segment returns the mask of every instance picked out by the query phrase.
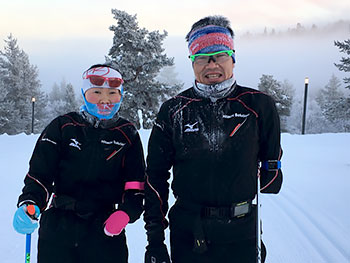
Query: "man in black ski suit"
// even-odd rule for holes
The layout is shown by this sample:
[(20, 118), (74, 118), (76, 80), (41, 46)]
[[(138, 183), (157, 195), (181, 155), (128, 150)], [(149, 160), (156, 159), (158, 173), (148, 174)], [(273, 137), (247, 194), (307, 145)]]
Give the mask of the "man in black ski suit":
[[(278, 193), (282, 183), (282, 173), (280, 169), (280, 160), (282, 153), (280, 145), (280, 127), (279, 118), (273, 99), (260, 91), (238, 85), (233, 75), (233, 70), (235, 63), (235, 54), (233, 42), (233, 32), (227, 19), (220, 16), (210, 16), (200, 20), (193, 25), (186, 38), (189, 48), (195, 79), (193, 86), (163, 104), (159, 112), (149, 140), (146, 174), (145, 195), (145, 212), (144, 217), (148, 240), (145, 257), (145, 263), (170, 263), (168, 252), (164, 240), (164, 231), (169, 224), (165, 217), (168, 211), (168, 204), (170, 169), (173, 168), (172, 188), (176, 201), (169, 213), (171, 259), (173, 263), (252, 263), (257, 261), (257, 209), (253, 201), (256, 196), (259, 174), (262, 193)], [(262, 257), (265, 261), (266, 252), (262, 244)]]

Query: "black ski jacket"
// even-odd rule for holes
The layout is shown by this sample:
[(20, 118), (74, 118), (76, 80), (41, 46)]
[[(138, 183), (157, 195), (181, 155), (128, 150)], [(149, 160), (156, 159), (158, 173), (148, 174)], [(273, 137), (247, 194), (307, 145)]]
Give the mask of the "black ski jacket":
[(52, 193), (59, 198), (59, 206), (64, 210), (74, 210), (78, 214), (88, 214), (100, 211), (109, 212), (105, 215), (109, 216), (116, 204), (129, 215), (131, 222), (135, 221), (142, 214), (143, 194), (135, 197), (137, 190), (125, 191), (125, 183), (130, 182), (144, 184), (144, 172), (145, 166), (142, 145), (137, 131), (133, 125), (124, 119), (120, 118), (107, 127), (103, 128), (97, 122), (95, 127), (78, 113), (74, 112), (55, 118), (44, 130), (38, 140), (31, 158), (29, 171), (24, 181), (25, 185), (19, 198), (18, 205), (29, 200), (38, 205), (42, 212), (47, 207)]
[[(232, 204), (254, 199), (256, 192), (257, 177), (259, 170), (259, 162), (270, 160), (280, 160), (282, 153), (280, 145), (280, 127), (279, 118), (273, 99), (267, 95), (259, 91), (233, 84), (237, 86), (228, 97), (212, 102), (209, 98), (198, 97), (193, 87), (181, 93), (163, 104), (160, 110), (151, 134), (148, 149), (145, 192), (145, 211), (144, 218), (149, 241), (162, 241), (164, 237), (164, 230), (168, 224), (165, 216), (168, 210), (168, 202), (170, 169), (173, 168), (172, 188), (175, 198), (203, 206), (218, 207), (228, 207)], [(282, 173), (279, 169), (275, 171), (260, 170), (261, 191), (265, 193), (278, 193), (282, 183)]]

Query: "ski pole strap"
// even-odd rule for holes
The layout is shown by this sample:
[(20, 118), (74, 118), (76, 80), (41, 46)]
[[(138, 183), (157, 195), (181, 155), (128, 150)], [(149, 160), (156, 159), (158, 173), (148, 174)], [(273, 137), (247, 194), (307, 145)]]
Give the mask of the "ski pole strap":
[(194, 240), (193, 252), (201, 254), (205, 252), (208, 249), (203, 227), (202, 222), (202, 221), (199, 214), (197, 214), (194, 220), (194, 226), (193, 230)]
[(268, 160), (266, 161), (262, 161), (262, 165), (261, 168), (267, 171), (276, 171), (281, 168), (281, 161), (277, 160)]
[(195, 213), (193, 232), (194, 238), (193, 252), (201, 254), (208, 250), (207, 243), (205, 236), (202, 222), (201, 213), (203, 206), (192, 201), (181, 199), (183, 198), (177, 198), (177, 199), (174, 206), (182, 207), (183, 209), (188, 210), (189, 210)]

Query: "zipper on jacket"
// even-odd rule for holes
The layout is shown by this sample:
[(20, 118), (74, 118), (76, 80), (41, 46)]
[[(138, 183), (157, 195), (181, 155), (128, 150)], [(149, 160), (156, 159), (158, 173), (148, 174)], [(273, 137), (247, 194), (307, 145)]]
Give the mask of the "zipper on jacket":
[(215, 102), (211, 102), (211, 108), (212, 106), (211, 113), (211, 120), (210, 118), (211, 123), (210, 123), (212, 139), (212, 148), (211, 150), (216, 153), (219, 151), (219, 129), (220, 129), (218, 121), (218, 109), (219, 105), (218, 105), (217, 101)]
[(98, 128), (100, 121), (101, 120), (97, 120), (94, 125), (94, 128)]

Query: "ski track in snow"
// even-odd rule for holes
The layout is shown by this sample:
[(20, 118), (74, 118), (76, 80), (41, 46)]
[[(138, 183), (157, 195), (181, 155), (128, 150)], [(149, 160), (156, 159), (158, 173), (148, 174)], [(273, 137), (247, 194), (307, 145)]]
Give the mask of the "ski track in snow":
[(330, 134), (302, 136), (283, 134), (282, 146), (286, 152), (282, 158), (284, 177), (284, 181), (281, 191), (278, 195), (262, 195), (263, 239), (268, 249), (267, 263), (293, 262), (308, 263), (350, 263), (349, 226), (349, 214), (348, 195), (350, 188), (348, 157), (350, 153), (348, 143), (350, 138), (348, 133), (344, 137), (338, 136), (330, 138)]
[[(290, 222), (299, 233), (301, 233), (308, 243), (310, 247), (319, 254), (320, 258), (320, 262), (340, 262), (338, 261), (334, 261), (334, 252), (337, 252), (341, 254), (341, 256), (337, 255), (336, 258), (343, 258), (342, 262), (346, 262), (346, 254), (344, 250), (338, 245), (334, 242), (330, 234), (323, 226), (319, 224), (318, 220), (305, 210), (298, 206), (298, 203), (294, 203), (295, 199), (291, 199), (288, 195), (282, 193), (278, 196), (281, 200), (282, 204), (280, 204), (278, 208), (290, 220)], [(333, 251), (332, 255), (328, 255), (330, 250)], [(290, 228), (291, 226), (289, 223), (288, 225)], [(333, 223), (328, 224), (332, 225)], [(306, 245), (304, 242), (304, 246)]]
[[(334, 221), (327, 214), (319, 214), (324, 220), (329, 221), (325, 224), (323, 224), (320, 217), (317, 217), (303, 206), (304, 201), (299, 199), (296, 193), (292, 195), (288, 192), (284, 193), (282, 192), (280, 196), (283, 199), (289, 204), (289, 212), (295, 215), (301, 215), (296, 217), (296, 221), (295, 221), (304, 232), (314, 246), (317, 247), (319, 252), (326, 260), (326, 262), (332, 262), (333, 258), (331, 258), (327, 252), (331, 247), (333, 251), (339, 251), (339, 258), (343, 257), (344, 263), (349, 256), (344, 247), (337, 238), (342, 235), (341, 230), (337, 231), (337, 235), (334, 235), (334, 229), (337, 228), (328, 229), (329, 226), (334, 226)], [(330, 247), (324, 247), (324, 246), (313, 243), (313, 239), (311, 237), (312, 233), (314, 235), (319, 233), (318, 240), (322, 240)], [(287, 212), (285, 205), (280, 207)]]
[[(312, 200), (304, 199), (294, 190), (291, 187), (287, 186), (282, 189), (278, 196), (270, 195), (263, 195), (262, 207), (263, 228), (264, 232), (262, 240), (269, 239), (270, 232), (279, 232), (280, 242), (287, 245), (280, 251), (272, 246), (276, 245), (280, 247), (282, 244), (274, 244), (276, 241), (267, 244), (268, 255), (267, 262), (276, 263), (282, 262), (339, 263), (350, 263), (350, 250), (348, 232), (339, 222), (337, 217), (332, 213), (321, 210), (322, 206), (313, 204)], [(270, 225), (268, 230), (263, 226), (266, 224)], [(273, 250), (272, 256), (268, 253)]]
[(274, 214), (278, 221), (283, 222), (283, 225), (273, 225), (273, 230), (279, 233), (278, 236), (279, 242), (275, 239), (270, 242), (264, 240), (273, 233), (265, 226), (270, 222), (268, 218), (263, 216), (263, 233), (262, 238), (267, 244), (267, 262), (279, 263), (280, 262), (295, 262), (312, 263), (311, 258), (317, 262), (321, 262), (317, 251), (314, 247), (310, 245), (310, 241), (306, 238), (302, 227), (299, 226), (295, 221), (294, 216), (289, 213), (286, 209), (281, 209), (280, 204), (278, 204), (271, 199), (268, 202), (265, 198), (264, 206), (268, 205), (273, 208)]

